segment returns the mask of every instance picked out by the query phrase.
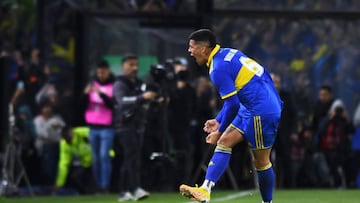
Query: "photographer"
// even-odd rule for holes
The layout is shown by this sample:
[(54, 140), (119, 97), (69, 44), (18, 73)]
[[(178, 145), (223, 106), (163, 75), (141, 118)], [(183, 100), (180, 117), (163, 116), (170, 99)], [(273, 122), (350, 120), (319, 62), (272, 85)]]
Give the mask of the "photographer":
[(350, 154), (350, 136), (354, 131), (354, 127), (351, 120), (349, 117), (344, 105), (341, 100), (335, 100), (330, 109), (327, 117), (322, 120), (319, 127), (319, 141), (318, 146), (320, 151), (324, 153), (329, 166), (330, 171), (333, 177), (334, 183), (336, 187), (346, 187), (346, 178), (345, 176), (347, 168), (346, 166), (347, 162), (347, 158)]
[(149, 193), (140, 187), (140, 166), (142, 142), (145, 120), (145, 106), (146, 102), (155, 99), (157, 93), (150, 91), (143, 92), (141, 89), (143, 83), (137, 78), (138, 64), (138, 59), (136, 55), (126, 55), (122, 60), (122, 75), (119, 76), (115, 82), (113, 92), (116, 103), (114, 114), (115, 124), (116, 138), (121, 149), (120, 153), (123, 160), (120, 171), (120, 195), (118, 201), (138, 200), (148, 197)]
[(195, 114), (196, 94), (195, 90), (190, 84), (188, 80), (189, 74), (186, 61), (182, 60), (174, 60), (175, 83), (175, 87), (169, 91), (170, 100), (168, 108), (169, 118), (169, 133), (171, 138), (172, 144), (175, 154), (176, 159), (178, 164), (184, 164), (184, 168), (178, 167), (178, 169), (175, 177), (176, 177), (175, 183), (176, 187), (182, 182), (190, 181), (191, 171), (192, 171), (193, 155), (194, 148), (193, 143), (191, 137), (191, 121), (195, 118)]
[(36, 135), (35, 142), (35, 146), (40, 157), (41, 161), (41, 168), (42, 170), (44, 183), (48, 185), (52, 185), (55, 181), (56, 174), (57, 170), (57, 165), (59, 149), (59, 144), (61, 137), (61, 132), (65, 124), (62, 118), (53, 111), (53, 107), (51, 103), (44, 103), (41, 107), (41, 112), (35, 117), (34, 122)]
[(74, 189), (81, 194), (89, 194), (93, 192), (95, 188), (95, 183), (92, 172), (91, 168), (92, 162), (91, 146), (89, 142), (89, 127), (76, 127), (72, 128), (67, 126), (63, 129), (62, 134), (62, 138), (60, 142), (59, 149), (59, 158), (57, 175), (55, 185), (54, 192), (58, 192), (62, 188), (65, 186), (69, 186)]

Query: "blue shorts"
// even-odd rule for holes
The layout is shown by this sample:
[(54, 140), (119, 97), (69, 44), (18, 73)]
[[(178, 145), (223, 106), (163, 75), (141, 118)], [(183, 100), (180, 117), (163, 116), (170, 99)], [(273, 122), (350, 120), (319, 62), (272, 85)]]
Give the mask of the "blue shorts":
[(248, 143), (251, 149), (267, 149), (272, 147), (274, 143), (276, 136), (279, 122), (280, 118), (280, 114), (270, 114), (272, 115), (253, 116), (249, 116), (251, 117), (237, 115), (233, 122), (232, 122), (231, 126), (235, 128), (241, 132)]

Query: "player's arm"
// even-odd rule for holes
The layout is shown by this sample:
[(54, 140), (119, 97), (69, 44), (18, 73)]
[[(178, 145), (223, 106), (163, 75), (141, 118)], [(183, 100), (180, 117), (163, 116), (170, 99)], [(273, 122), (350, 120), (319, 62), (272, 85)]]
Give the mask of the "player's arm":
[(237, 93), (235, 85), (233, 79), (231, 78), (229, 73), (221, 69), (217, 69), (219, 70), (215, 70), (212, 74), (212, 79), (214, 83), (214, 84), (218, 90), (222, 99), (224, 100), (224, 104), (221, 111), (217, 115), (216, 119), (219, 123), (219, 126), (218, 131), (222, 133), (231, 123), (234, 119), (240, 107), (240, 103), (237, 95), (235, 94)]
[(208, 133), (214, 132), (218, 130), (219, 126), (219, 123), (221, 123), (222, 117), (222, 113), (223, 111), (222, 110), (218, 112), (217, 116), (213, 119), (208, 120), (205, 122), (203, 130)]
[(224, 104), (222, 110), (222, 118), (220, 122), (219, 121), (219, 126), (218, 131), (222, 133), (222, 131), (223, 133), (226, 129), (231, 123), (235, 118), (238, 112), (240, 105), (237, 95), (234, 95), (229, 97), (224, 100)]
[(215, 120), (219, 123), (221, 123), (223, 116), (223, 109), (222, 111), (223, 107), (218, 113), (216, 117), (215, 116)]

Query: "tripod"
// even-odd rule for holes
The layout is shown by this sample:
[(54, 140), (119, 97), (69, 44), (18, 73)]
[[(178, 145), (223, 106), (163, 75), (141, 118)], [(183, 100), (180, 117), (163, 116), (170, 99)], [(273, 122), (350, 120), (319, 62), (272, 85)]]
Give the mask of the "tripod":
[(4, 158), (4, 162), (2, 170), (2, 185), (4, 188), (3, 194), (8, 195), (13, 195), (18, 192), (18, 186), (23, 178), (24, 178), (26, 184), (31, 196), (34, 196), (34, 194), (28, 177), (21, 159), (21, 148), (20, 144), (17, 144), (14, 137), (15, 122), (15, 118), (12, 103), (9, 106), (9, 135), (10, 139), (8, 144), (7, 144), (5, 153)]

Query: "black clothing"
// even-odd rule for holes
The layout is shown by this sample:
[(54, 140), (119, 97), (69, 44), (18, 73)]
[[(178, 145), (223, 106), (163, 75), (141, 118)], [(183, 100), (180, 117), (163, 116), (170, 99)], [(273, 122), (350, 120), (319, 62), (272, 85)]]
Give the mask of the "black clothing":
[(283, 187), (288, 187), (291, 185), (290, 180), (290, 173), (289, 175), (291, 165), (289, 164), (290, 160), (290, 138), (291, 134), (296, 132), (297, 128), (296, 129), (297, 115), (296, 110), (294, 102), (292, 95), (288, 92), (283, 90), (279, 90), (279, 95), (284, 104), (280, 119), (278, 132), (277, 134), (276, 141), (273, 148), (276, 154), (275, 167), (277, 171), (278, 177), (277, 175), (277, 179), (278, 186)]
[(114, 84), (113, 93), (115, 101), (114, 115), (114, 119), (116, 138), (116, 149), (121, 157), (122, 163), (120, 169), (119, 186), (121, 191), (129, 191), (133, 192), (137, 187), (140, 187), (141, 168), (141, 155), (142, 143), (145, 121), (145, 101), (142, 96), (141, 86), (143, 82), (138, 79), (134, 81), (130, 80), (127, 76), (119, 76)]
[(175, 88), (170, 92), (169, 115), (169, 131), (170, 137), (172, 141), (172, 145), (174, 150), (177, 163), (183, 165), (183, 167), (178, 167), (176, 171), (175, 182), (176, 187), (183, 182), (190, 181), (190, 177), (192, 172), (193, 158), (194, 145), (191, 139), (191, 129), (190, 123), (195, 117), (195, 113), (196, 95), (195, 91), (193, 87), (186, 83), (184, 87), (180, 88)]
[(324, 117), (325, 118), (328, 114), (329, 110), (334, 100), (332, 100), (326, 103), (323, 103), (319, 101), (316, 102), (314, 106), (313, 113), (312, 128), (313, 132), (316, 133), (317, 133), (320, 123)]

